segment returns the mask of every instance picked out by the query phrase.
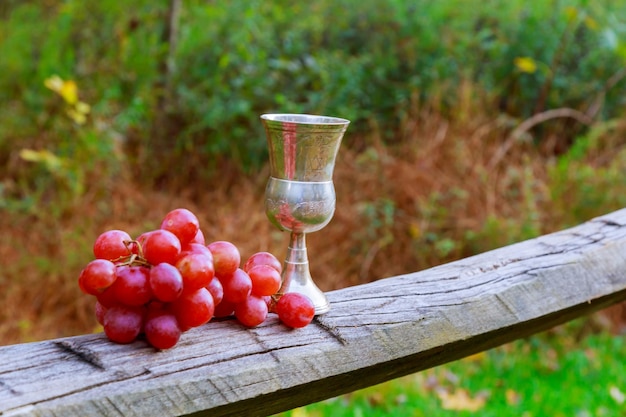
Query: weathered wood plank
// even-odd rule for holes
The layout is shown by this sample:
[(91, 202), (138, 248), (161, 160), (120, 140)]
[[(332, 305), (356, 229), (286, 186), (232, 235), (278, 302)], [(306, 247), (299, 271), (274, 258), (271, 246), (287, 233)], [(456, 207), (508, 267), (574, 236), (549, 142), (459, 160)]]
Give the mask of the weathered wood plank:
[(577, 227), (420, 272), (384, 279), (373, 283), (330, 292), (331, 311), (306, 328), (289, 331), (272, 318), (256, 329), (245, 329), (231, 320), (211, 323), (186, 333), (176, 347), (167, 351), (156, 351), (141, 342), (125, 345), (112, 344), (99, 334), (0, 347), (0, 416), (70, 416), (266, 415), (347, 392), (451, 361), (545, 329), (626, 299), (626, 209), (587, 222)]

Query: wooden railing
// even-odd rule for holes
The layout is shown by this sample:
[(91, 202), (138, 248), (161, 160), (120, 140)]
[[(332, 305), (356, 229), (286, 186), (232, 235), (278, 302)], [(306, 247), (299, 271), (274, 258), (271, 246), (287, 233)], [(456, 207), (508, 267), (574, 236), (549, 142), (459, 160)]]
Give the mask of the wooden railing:
[(227, 415), (264, 416), (355, 390), (452, 361), (543, 330), (626, 299), (626, 209), (595, 219), (576, 227), (419, 272), (389, 278), (327, 293), (333, 308), (304, 329), (289, 330), (273, 319), (254, 329), (245, 329), (232, 320), (213, 322), (185, 333), (175, 348), (159, 352), (141, 342), (125, 345), (112, 344), (101, 334), (95, 334), (0, 347), (0, 416), (169, 416), (173, 415), (216, 416)]

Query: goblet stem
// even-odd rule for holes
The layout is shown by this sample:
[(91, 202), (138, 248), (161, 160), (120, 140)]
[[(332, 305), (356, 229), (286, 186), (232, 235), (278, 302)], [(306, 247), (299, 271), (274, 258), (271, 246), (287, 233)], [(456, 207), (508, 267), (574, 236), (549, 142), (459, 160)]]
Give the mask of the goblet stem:
[(282, 283), (281, 292), (299, 292), (309, 297), (313, 303), (316, 315), (324, 314), (329, 311), (330, 305), (325, 295), (316, 285), (313, 281), (310, 272), (306, 244), (305, 233), (292, 232), (290, 236), (290, 240), (282, 276)]

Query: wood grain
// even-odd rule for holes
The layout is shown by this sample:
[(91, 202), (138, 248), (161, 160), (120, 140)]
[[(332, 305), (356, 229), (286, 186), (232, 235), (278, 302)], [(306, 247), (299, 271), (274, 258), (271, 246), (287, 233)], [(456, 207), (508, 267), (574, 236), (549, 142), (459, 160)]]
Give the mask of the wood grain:
[(423, 271), (389, 278), (328, 293), (332, 309), (305, 329), (289, 330), (272, 317), (258, 328), (245, 329), (232, 320), (213, 322), (185, 333), (176, 348), (158, 352), (141, 341), (128, 345), (111, 344), (102, 334), (96, 334), (0, 347), (0, 416), (174, 416), (267, 415), (348, 392), (458, 359), (551, 327), (626, 299), (626, 210), (621, 210), (566, 230)]

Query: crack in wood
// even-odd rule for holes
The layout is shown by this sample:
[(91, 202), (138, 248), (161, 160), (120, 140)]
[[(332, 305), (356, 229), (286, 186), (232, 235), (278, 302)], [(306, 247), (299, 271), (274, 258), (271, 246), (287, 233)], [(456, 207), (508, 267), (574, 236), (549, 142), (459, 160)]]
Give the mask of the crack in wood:
[(250, 330), (253, 335), (254, 339), (264, 350), (269, 352), (272, 358), (277, 363), (281, 362), (280, 361), (276, 354), (274, 350), (271, 350), (265, 341), (259, 335), (257, 330), (253, 328), (254, 329), (250, 329)]
[[(419, 307), (413, 308), (403, 308), (397, 309), (394, 311), (386, 311), (376, 312), (375, 315), (381, 317), (383, 317), (387, 315), (391, 315), (393, 316), (398, 315), (402, 315), (403, 313), (414, 314), (423, 314), (425, 309), (421, 306), (418, 308)], [(414, 317), (409, 320), (414, 320)]]
[(538, 276), (541, 272), (545, 271), (549, 271), (555, 268), (557, 268), (570, 265), (576, 265), (576, 263), (572, 262), (564, 262), (562, 263), (558, 263), (531, 268), (529, 268), (522, 273), (525, 275), (530, 275), (528, 276), (534, 277)]
[[(598, 231), (592, 234), (587, 233), (583, 233), (576, 231), (574, 231), (570, 234), (573, 236), (587, 241), (588, 242), (595, 243), (600, 241), (606, 238), (606, 233), (604, 233), (600, 231)], [(583, 245), (587, 245), (586, 243)]]
[(495, 296), (496, 299), (508, 312), (510, 314), (517, 319), (519, 319), (520, 318), (518, 313), (509, 303), (502, 295), (503, 294), (496, 293)]
[(336, 327), (324, 321), (321, 316), (315, 316), (313, 322), (315, 323), (329, 334), (336, 340), (343, 345), (348, 345), (348, 341), (343, 337)]
[(0, 390), (5, 390), (9, 391), (12, 395), (20, 395), (23, 393), (22, 392), (15, 389), (9, 384), (4, 381), (0, 380)]
[[(229, 400), (225, 393), (220, 388), (212, 379), (207, 379), (207, 381), (213, 388), (213, 392), (216, 392), (221, 398), (223, 400), (226, 402), (230, 401)], [(185, 391), (183, 391), (184, 395), (192, 400), (187, 394)]]
[(96, 368), (101, 370), (105, 370), (106, 368), (100, 359), (97, 353), (85, 348), (81, 345), (76, 345), (70, 341), (64, 340), (60, 340), (53, 343), (63, 351), (71, 354), (77, 358), (81, 361), (86, 363)]
[(106, 400), (107, 402), (119, 415), (123, 417), (125, 415), (124, 413), (117, 405), (112, 399), (107, 397)]
[(35, 363), (37, 364), (31, 364), (27, 366), (17, 367), (13, 369), (11, 369), (7, 371), (0, 371), (0, 375), (3, 375), (9, 373), (20, 372), (25, 371), (39, 367), (41, 364), (39, 363)]
[[(365, 326), (372, 327), (390, 326), (403, 325), (414, 325), (426, 319), (425, 317), (422, 317), (415, 320), (407, 321), (408, 320), (388, 321), (374, 322), (370, 323), (366, 323)], [(358, 326), (342, 326), (345, 327), (360, 327)], [(383, 331), (386, 331), (390, 329), (388, 329), (383, 329)]]
[(469, 269), (465, 269), (460, 272), (458, 278), (466, 278), (484, 274), (484, 273), (491, 272), (509, 265), (515, 263), (522, 261), (522, 258), (513, 258), (509, 259), (501, 259), (495, 262), (489, 263), (491, 264), (482, 265)]
[[(366, 302), (370, 302), (373, 300), (379, 300), (383, 303), (378, 307), (383, 307), (395, 301), (402, 299), (409, 299), (417, 297), (421, 297), (441, 295), (446, 295), (463, 292), (481, 287), (490, 285), (518, 277), (518, 276), (523, 275), (525, 271), (520, 272), (515, 272), (508, 275), (499, 275), (491, 279), (478, 281), (467, 280), (472, 283), (462, 287), (450, 289), (451, 288), (445, 288), (435, 291), (424, 291), (419, 289), (411, 291), (410, 289), (412, 285), (406, 284), (407, 290), (399, 294), (397, 291), (389, 295), (379, 292), (372, 292), (364, 294), (360, 294), (349, 300), (333, 300), (333, 303), (337, 305), (345, 303), (355, 304), (361, 301)], [(402, 284), (395, 287), (402, 289)], [(441, 305), (438, 301), (436, 305)]]
[(599, 217), (601, 218), (597, 218), (590, 220), (590, 223), (600, 223), (604, 225), (613, 227), (618, 228), (624, 227), (624, 225), (613, 220), (609, 219), (605, 217)]

